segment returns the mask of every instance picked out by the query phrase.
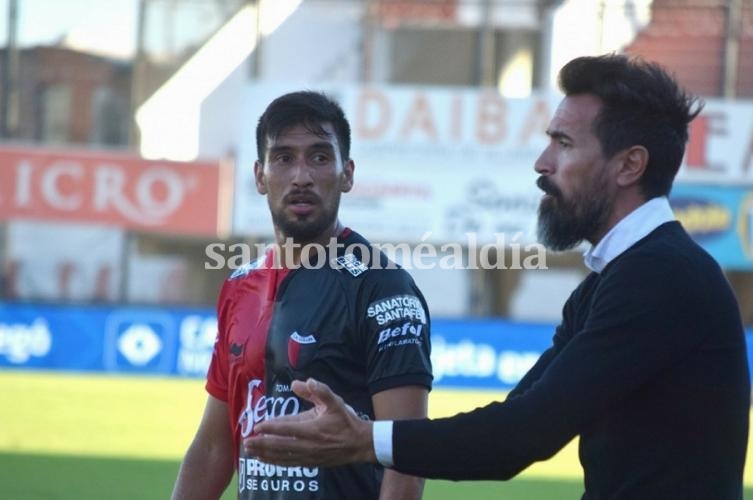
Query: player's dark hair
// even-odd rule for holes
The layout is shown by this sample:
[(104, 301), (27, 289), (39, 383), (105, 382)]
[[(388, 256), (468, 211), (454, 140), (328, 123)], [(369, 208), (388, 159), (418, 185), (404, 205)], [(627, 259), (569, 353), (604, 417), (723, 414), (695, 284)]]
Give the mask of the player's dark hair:
[(673, 180), (681, 164), (688, 138), (688, 125), (700, 112), (703, 107), (703, 102), (680, 87), (671, 75), (659, 65), (639, 58), (623, 55), (609, 54), (600, 56), (575, 58), (563, 67), (559, 75), (559, 86), (566, 95), (593, 94), (601, 99), (603, 107), (593, 124), (593, 129), (600, 142), (603, 154), (607, 158), (626, 148), (636, 145), (644, 146), (648, 152), (648, 163), (640, 184), (647, 199), (669, 194)]
[(286, 130), (297, 125), (303, 125), (306, 129), (319, 136), (327, 136), (322, 125), (329, 122), (334, 130), (338, 143), (342, 160), (346, 161), (350, 159), (351, 132), (350, 126), (340, 105), (331, 98), (323, 93), (311, 91), (300, 91), (283, 95), (272, 101), (259, 119), (256, 131), (257, 154), (259, 162), (264, 163), (268, 138), (275, 139)]

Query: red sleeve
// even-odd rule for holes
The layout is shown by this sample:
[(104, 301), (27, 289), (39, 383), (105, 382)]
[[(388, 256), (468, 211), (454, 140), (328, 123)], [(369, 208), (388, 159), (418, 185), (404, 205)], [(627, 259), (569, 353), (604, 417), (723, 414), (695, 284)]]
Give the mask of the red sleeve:
[(232, 301), (231, 302), (232, 293), (235, 288), (232, 282), (226, 280), (223, 285), (219, 295), (217, 308), (218, 330), (209, 367), (207, 374), (207, 379), (205, 387), (208, 393), (219, 400), (227, 402), (229, 397), (228, 392), (228, 385), (229, 379), (227, 359), (228, 361), (228, 353), (227, 328)]

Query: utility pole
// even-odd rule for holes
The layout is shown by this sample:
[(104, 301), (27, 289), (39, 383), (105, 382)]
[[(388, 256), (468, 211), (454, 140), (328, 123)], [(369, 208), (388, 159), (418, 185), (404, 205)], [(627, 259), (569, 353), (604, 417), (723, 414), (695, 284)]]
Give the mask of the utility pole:
[(482, 0), (480, 25), (478, 35), (478, 48), (476, 56), (477, 81), (477, 85), (482, 86), (491, 86), (496, 84), (496, 79), (494, 74), (495, 62), (495, 45), (493, 11), (492, 0)]
[(722, 80), (722, 96), (726, 98), (734, 98), (736, 95), (736, 86), (738, 73), (739, 53), (739, 46), (742, 18), (742, 0), (727, 0), (726, 30), (725, 34), (724, 53)]
[(135, 118), (138, 107), (142, 104), (145, 97), (146, 75), (146, 65), (145, 34), (147, 18), (147, 0), (139, 0), (137, 15), (137, 24), (136, 47), (133, 61), (131, 77), (131, 129), (129, 142), (132, 148), (138, 149), (140, 144), (140, 135)]
[(262, 0), (250, 0), (255, 6), (255, 27), (254, 31), (255, 41), (255, 46), (251, 55), (250, 68), (250, 75), (252, 80), (259, 79), (262, 73), (262, 55), (263, 35), (261, 31), (263, 26), (262, 19)]
[(18, 15), (18, 9), (17, 0), (9, 0), (7, 15), (8, 26), (7, 41), (2, 60), (2, 92), (0, 96), (0, 137), (7, 139), (15, 135), (17, 123), (18, 101), (18, 66), (19, 68), (17, 41)]
[(373, 80), (374, 70), (374, 49), (376, 6), (374, 0), (365, 0), (364, 10), (362, 15), (361, 26), (361, 45), (360, 76), (359, 74), (360, 83), (368, 83)]

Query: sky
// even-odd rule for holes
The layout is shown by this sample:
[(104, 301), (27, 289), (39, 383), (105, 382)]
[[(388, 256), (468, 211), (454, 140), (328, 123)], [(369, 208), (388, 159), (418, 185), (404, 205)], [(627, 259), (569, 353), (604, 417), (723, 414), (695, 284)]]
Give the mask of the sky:
[[(130, 58), (135, 54), (139, 0), (18, 0), (18, 42), (20, 47), (55, 44), (64, 38), (66, 46), (80, 51), (121, 58)], [(200, 43), (224, 22), (242, 2), (238, 0), (148, 0), (145, 45), (147, 51), (154, 56), (178, 54), (186, 48)], [(0, 0), (0, 46), (5, 46), (7, 42), (9, 0)]]
[[(125, 58), (131, 56), (135, 49), (137, 0), (18, 0), (18, 25), (17, 38), (19, 46), (31, 46), (39, 44), (52, 44), (64, 37), (68, 39), (69, 45), (79, 49)], [(0, 46), (4, 46), (7, 42), (9, 0), (0, 0)]]

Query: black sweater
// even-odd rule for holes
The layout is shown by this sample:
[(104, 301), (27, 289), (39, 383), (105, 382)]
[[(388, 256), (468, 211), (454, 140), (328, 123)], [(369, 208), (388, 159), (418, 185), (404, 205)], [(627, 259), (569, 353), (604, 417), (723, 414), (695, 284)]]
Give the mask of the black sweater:
[(459, 480), (486, 479), (509, 479), (534, 462), (547, 459), (580, 434), (580, 458), (585, 474), (585, 499), (725, 500), (742, 498), (742, 478), (748, 434), (750, 387), (744, 335), (736, 300), (720, 268), (707, 253), (694, 243), (676, 221), (664, 224), (612, 261), (601, 273), (591, 273), (571, 295), (563, 309), (563, 319), (554, 336), (553, 343), (505, 400), (446, 419), (401, 421), (393, 423), (393, 453), (396, 470), (425, 477)]

